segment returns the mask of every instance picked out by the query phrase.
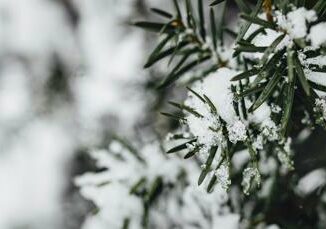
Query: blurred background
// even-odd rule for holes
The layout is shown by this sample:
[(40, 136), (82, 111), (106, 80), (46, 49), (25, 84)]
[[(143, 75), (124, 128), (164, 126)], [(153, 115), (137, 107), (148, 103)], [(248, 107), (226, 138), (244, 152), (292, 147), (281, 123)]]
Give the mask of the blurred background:
[(149, 74), (141, 69), (148, 51), (148, 40), (143, 32), (130, 26), (131, 19), (146, 17), (148, 5), (166, 5), (166, 1), (150, 0), (0, 0), (0, 184), (0, 229), (79, 228), (90, 208), (88, 203), (79, 196), (78, 191), (73, 184), (74, 177), (94, 168), (87, 155), (88, 149), (104, 146), (110, 134), (117, 131), (124, 136), (136, 136), (137, 129), (146, 124), (146, 112), (156, 101), (150, 91), (143, 90), (148, 84)]

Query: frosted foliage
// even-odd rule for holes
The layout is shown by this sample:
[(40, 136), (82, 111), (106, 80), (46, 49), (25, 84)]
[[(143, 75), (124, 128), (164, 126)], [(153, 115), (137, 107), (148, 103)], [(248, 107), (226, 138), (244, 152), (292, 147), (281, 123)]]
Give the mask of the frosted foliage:
[[(162, 177), (165, 182), (177, 183), (177, 177), (187, 164), (183, 163), (181, 159), (169, 160), (160, 152), (159, 147), (156, 143), (145, 145), (140, 152), (140, 156), (146, 163), (142, 162), (119, 142), (113, 141), (110, 145), (109, 150), (103, 150), (92, 152), (92, 156), (95, 160), (98, 167), (108, 169), (98, 173), (88, 173), (75, 179), (75, 183), (81, 187), (81, 194), (86, 198), (94, 202), (100, 211), (97, 215), (89, 217), (86, 221), (84, 227), (85, 229), (102, 228), (121, 228), (124, 218), (131, 218), (131, 228), (141, 228), (141, 213), (143, 210), (143, 204), (141, 199), (129, 193), (132, 186), (138, 182), (141, 178), (145, 177), (146, 181), (150, 183), (154, 181), (156, 177)], [(97, 227), (97, 223), (104, 226)]]
[[(119, 142), (113, 141), (110, 145), (108, 150), (102, 150), (91, 153), (98, 167), (108, 169), (102, 172), (86, 174), (80, 177), (76, 178), (75, 183), (81, 187), (81, 194), (86, 198), (90, 200), (99, 208), (97, 213), (88, 217), (83, 226), (83, 229), (121, 229), (125, 219), (130, 219), (130, 228), (137, 229), (143, 228), (141, 222), (143, 215), (143, 198), (130, 194), (130, 190), (140, 178), (145, 178), (147, 183), (151, 184), (155, 177), (162, 177), (164, 183), (169, 183), (174, 184), (177, 188), (179, 181), (178, 176), (181, 171), (186, 172), (189, 184), (197, 177), (200, 171), (197, 165), (190, 160), (186, 161), (176, 157), (165, 158), (157, 143), (151, 143), (142, 147), (138, 155), (143, 158), (144, 162), (139, 161), (136, 157)], [(201, 187), (194, 185), (190, 185), (182, 188), (169, 189), (167, 195), (162, 194), (156, 203), (149, 212), (149, 216), (151, 228), (157, 228), (168, 229), (176, 225), (183, 229), (194, 228), (193, 225), (201, 225), (201, 228), (217, 228), (217, 224), (224, 223), (225, 228), (230, 229), (236, 229), (239, 225), (239, 216), (235, 214), (231, 214), (227, 208), (225, 213), (221, 215), (221, 205), (227, 201), (227, 195), (223, 190), (219, 189), (210, 195)]]
[(311, 43), (312, 47), (317, 48), (322, 45), (325, 45), (326, 43), (326, 22), (321, 22), (323, 23), (320, 23), (311, 27), (310, 31), (309, 38), (311, 41)]
[[(230, 79), (237, 73), (234, 71), (226, 68), (222, 68), (208, 76), (200, 83), (195, 84), (193, 88), (195, 91), (201, 95), (206, 95), (212, 102), (216, 108), (219, 116), (229, 124), (231, 128), (238, 120), (233, 109), (233, 95), (230, 88), (231, 84)], [(189, 97), (185, 102), (186, 105), (191, 107), (200, 112), (205, 117), (199, 118), (192, 115), (187, 116), (187, 123), (190, 131), (193, 135), (198, 137), (198, 142), (207, 146), (221, 143), (223, 140), (223, 136), (220, 130), (220, 123), (218, 117), (212, 114), (209, 106), (205, 103), (204, 103), (196, 97), (189, 93)], [(239, 124), (234, 126), (233, 132), (237, 127), (243, 132), (244, 127)], [(234, 133), (234, 138), (243, 138), (243, 136), (237, 136)]]
[(243, 192), (248, 195), (249, 195), (250, 189), (251, 188), (253, 184), (258, 185), (260, 185), (261, 181), (261, 176), (257, 168), (253, 167), (247, 167), (243, 172), (243, 181), (242, 179)]
[[(140, 157), (148, 163), (143, 164), (136, 156), (117, 141), (113, 141), (109, 147), (109, 151), (105, 150), (95, 151), (91, 153), (99, 168), (105, 168), (109, 169), (101, 173), (91, 174), (92, 173), (86, 174), (76, 179), (76, 183), (79, 185), (87, 184), (89, 180), (99, 180), (101, 183), (106, 182), (121, 182), (127, 185), (131, 185), (138, 181), (143, 176), (147, 176), (148, 181), (152, 181), (159, 176), (165, 177), (163, 179), (168, 182), (176, 182), (180, 170), (184, 167), (182, 159), (169, 160), (160, 152), (159, 145), (156, 143), (145, 145), (140, 151)], [(123, 160), (120, 160), (122, 156)]]
[(281, 28), (286, 31), (292, 39), (303, 38), (307, 35), (307, 27), (306, 22), (310, 23), (316, 21), (317, 17), (316, 12), (312, 10), (308, 10), (302, 7), (289, 12), (286, 16), (278, 12), (277, 18), (277, 22), (280, 28)]

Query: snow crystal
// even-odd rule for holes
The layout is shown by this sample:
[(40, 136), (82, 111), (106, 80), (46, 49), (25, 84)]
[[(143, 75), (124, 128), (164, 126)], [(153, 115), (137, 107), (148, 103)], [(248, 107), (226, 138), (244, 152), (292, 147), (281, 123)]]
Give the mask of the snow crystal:
[(307, 35), (307, 27), (306, 22), (310, 23), (316, 21), (317, 17), (316, 12), (312, 10), (308, 10), (302, 7), (289, 12), (286, 16), (280, 12), (276, 12), (277, 24), (278, 22), (279, 27), (287, 32), (292, 39), (303, 38)]
[(309, 36), (308, 36), (311, 41), (311, 45), (315, 48), (317, 48), (326, 43), (326, 22), (321, 22), (323, 23), (320, 23), (311, 27)]
[(239, 141), (243, 141), (247, 139), (246, 128), (246, 127), (242, 121), (238, 120), (232, 124), (227, 126), (229, 139), (232, 143), (235, 143)]
[(278, 139), (278, 128), (275, 123), (275, 122), (270, 119), (266, 119), (261, 125), (262, 134), (270, 141), (274, 141)]

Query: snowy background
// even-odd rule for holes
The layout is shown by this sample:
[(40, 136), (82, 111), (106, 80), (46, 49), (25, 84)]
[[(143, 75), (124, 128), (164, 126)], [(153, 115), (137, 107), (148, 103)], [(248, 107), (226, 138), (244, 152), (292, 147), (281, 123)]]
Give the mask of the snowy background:
[(154, 1), (118, 0), (0, 0), (0, 184), (0, 228), (6, 229), (17, 228), (31, 229), (44, 228), (79, 228), (83, 215), (87, 213), (86, 205), (75, 191), (72, 182), (75, 175), (83, 172), (78, 166), (78, 161), (82, 160), (85, 150), (102, 144), (105, 140), (107, 133), (117, 130), (126, 135), (132, 135), (134, 127), (143, 118), (147, 103), (139, 89), (147, 76), (141, 68), (147, 51), (143, 32), (130, 26), (130, 19), (143, 17), (142, 10), (148, 4), (159, 4)]

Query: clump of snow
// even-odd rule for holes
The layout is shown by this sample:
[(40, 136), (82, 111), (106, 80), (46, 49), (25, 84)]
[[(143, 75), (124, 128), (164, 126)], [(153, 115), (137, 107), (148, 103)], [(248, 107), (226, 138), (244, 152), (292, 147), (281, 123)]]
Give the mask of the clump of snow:
[(227, 123), (229, 131), (232, 135), (231, 137), (233, 141), (244, 140), (245, 138), (245, 126), (239, 120), (234, 110), (233, 105), (234, 96), (231, 90), (231, 83), (230, 79), (238, 72), (225, 68), (221, 68), (216, 72), (209, 75), (201, 82), (194, 85), (193, 90), (197, 92), (198, 94), (207, 96), (213, 103), (217, 110), (217, 114), (214, 114), (208, 104), (202, 101), (190, 93), (184, 104), (190, 107), (201, 113), (204, 117), (197, 117), (191, 114), (188, 115), (186, 119), (187, 124), (191, 133), (198, 138), (198, 142), (205, 145), (207, 147), (223, 144), (225, 140), (223, 134), (219, 117)]
[(235, 112), (233, 108), (233, 102), (234, 98), (233, 94), (231, 90), (231, 81), (232, 77), (239, 73), (228, 68), (220, 68), (215, 72), (206, 77), (201, 84), (194, 88), (201, 94), (205, 94), (213, 103), (216, 106), (219, 116), (229, 124), (231, 124), (237, 120)]
[(274, 121), (273, 121), (269, 118), (270, 119), (266, 119), (261, 125), (261, 130), (263, 135), (270, 141), (274, 141), (278, 139), (279, 135), (278, 133), (279, 129), (276, 125)]
[(243, 141), (247, 139), (246, 127), (244, 123), (242, 121), (238, 120), (232, 124), (227, 126), (228, 133), (229, 139), (232, 143), (235, 143), (239, 141)]
[(317, 20), (317, 16), (315, 11), (311, 10), (308, 10), (303, 7), (290, 11), (287, 15), (283, 15), (281, 12), (277, 12), (276, 18), (278, 26), (282, 29), (286, 31), (292, 39), (304, 38), (307, 34), (307, 23), (309, 23), (313, 22)]
[[(189, 129), (189, 130), (192, 134), (198, 138), (198, 142), (207, 146), (211, 146), (217, 144), (221, 142), (223, 138), (222, 133), (220, 129), (220, 125), (217, 119), (212, 115), (202, 117), (204, 118), (199, 118), (192, 115), (190, 115), (186, 118)], [(218, 131), (213, 131), (216, 130)]]
[(224, 190), (228, 190), (231, 184), (230, 175), (229, 173), (230, 167), (227, 162), (223, 162), (219, 168), (215, 171), (215, 174), (217, 178), (218, 183)]
[[(271, 109), (266, 102), (265, 102), (252, 113), (250, 113), (248, 118), (250, 122), (254, 123), (259, 124), (270, 118), (271, 113)], [(251, 101), (247, 101), (247, 104), (250, 105), (253, 103)]]
[(255, 186), (259, 186), (261, 182), (261, 176), (258, 170), (259, 169), (254, 167), (248, 166), (243, 172), (243, 179), (242, 181), (243, 191), (246, 195), (250, 195), (249, 194), (251, 187)]
[(321, 22), (323, 23), (320, 23), (311, 27), (309, 36), (308, 37), (311, 41), (311, 43), (312, 47), (317, 48), (321, 46), (326, 44), (326, 22)]

